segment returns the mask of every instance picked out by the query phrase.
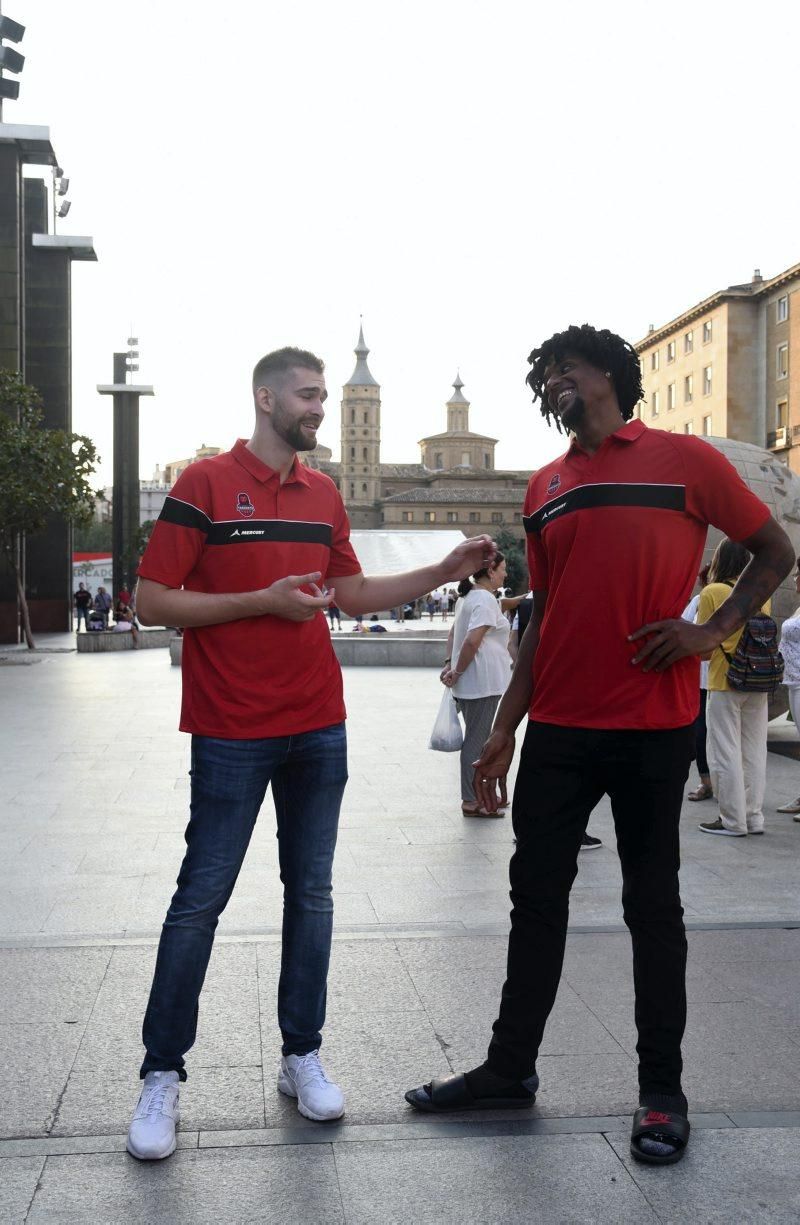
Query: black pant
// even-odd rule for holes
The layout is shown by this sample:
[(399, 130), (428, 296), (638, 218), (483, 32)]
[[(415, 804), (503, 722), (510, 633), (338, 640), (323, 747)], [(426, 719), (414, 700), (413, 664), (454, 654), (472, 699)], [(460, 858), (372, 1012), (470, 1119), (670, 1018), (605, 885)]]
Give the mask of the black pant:
[(707, 722), (706, 718), (707, 700), (707, 693), (706, 689), (700, 689), (700, 705), (698, 715), (693, 726), (695, 741), (695, 757), (698, 773), (707, 777), (710, 773), (707, 755), (706, 743), (707, 739)]
[(507, 974), (487, 1061), (496, 1074), (522, 1080), (533, 1073), (545, 1025), (556, 996), (562, 969), (567, 927), (569, 893), (577, 872), (577, 855), (590, 813), (605, 793), (610, 796), (623, 875), (623, 916), (632, 936), (639, 1081), (642, 1092), (669, 1094), (680, 1093), (682, 1062), (680, 1050), (686, 1015), (686, 941), (678, 880), (679, 858), (678, 827), (683, 791), (693, 753), (693, 726), (661, 731), (597, 730), (530, 723), (525, 737), (513, 802), (513, 825), (518, 844), (510, 865), (512, 911)]

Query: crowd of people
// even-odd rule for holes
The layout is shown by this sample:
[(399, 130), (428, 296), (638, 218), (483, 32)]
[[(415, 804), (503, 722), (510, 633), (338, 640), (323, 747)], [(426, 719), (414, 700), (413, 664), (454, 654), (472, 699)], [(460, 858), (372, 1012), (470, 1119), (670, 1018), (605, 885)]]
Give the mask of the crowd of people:
[(136, 617), (134, 596), (125, 588), (121, 589), (115, 600), (104, 586), (99, 586), (96, 594), (92, 597), (92, 590), (81, 580), (73, 595), (76, 623), (76, 632), (80, 633), (82, 623), (85, 632), (104, 632), (127, 633), (132, 636), (134, 648), (139, 644), (139, 630)]

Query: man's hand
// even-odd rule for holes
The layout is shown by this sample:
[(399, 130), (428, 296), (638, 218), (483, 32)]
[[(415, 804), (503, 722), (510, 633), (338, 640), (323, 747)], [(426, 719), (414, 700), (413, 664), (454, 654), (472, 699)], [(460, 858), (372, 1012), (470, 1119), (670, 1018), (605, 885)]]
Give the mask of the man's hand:
[(499, 803), (507, 803), (507, 790), (506, 779), (513, 759), (515, 740), (512, 734), (495, 729), (484, 744), (480, 757), (475, 763), (474, 788), (480, 806), (491, 813), (497, 810)]
[[(301, 622), (313, 619), (321, 609), (324, 610), (334, 601), (335, 589), (331, 589), (324, 595), (316, 583), (322, 578), (319, 571), (300, 576), (291, 575), (277, 581), (263, 591), (264, 601), (263, 613), (280, 617), (293, 621)], [(311, 595), (301, 589), (306, 586), (311, 588)]]
[(708, 657), (720, 642), (719, 635), (709, 628), (707, 624), (698, 625), (679, 619), (669, 619), (645, 625), (629, 636), (628, 641), (635, 642), (644, 638), (648, 639), (630, 662), (635, 666), (645, 661), (642, 671), (662, 672), (680, 659), (690, 656)]
[(442, 561), (443, 581), (447, 582), (466, 577), (488, 566), (497, 552), (495, 542), (486, 534), (464, 540)]

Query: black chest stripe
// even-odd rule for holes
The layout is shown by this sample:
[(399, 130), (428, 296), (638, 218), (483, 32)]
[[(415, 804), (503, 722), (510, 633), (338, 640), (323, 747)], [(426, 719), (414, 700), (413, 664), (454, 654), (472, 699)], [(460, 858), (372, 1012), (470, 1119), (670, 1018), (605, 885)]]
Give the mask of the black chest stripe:
[(211, 521), (207, 515), (194, 505), (168, 495), (165, 501), (158, 520), (184, 527), (196, 529), (206, 533), (211, 525)]
[(681, 512), (685, 511), (685, 486), (671, 484), (599, 483), (590, 485), (579, 486), (558, 497), (552, 499), (531, 515), (525, 516), (523, 521), (526, 532), (540, 534), (546, 526), (558, 518), (575, 511), (608, 507), (629, 507), (663, 509)]
[(297, 543), (320, 544), (330, 548), (332, 538), (332, 527), (329, 523), (287, 520), (259, 520), (242, 518), (234, 521), (212, 521), (203, 511), (189, 503), (167, 496), (159, 518), (163, 521), (179, 526), (196, 529), (205, 533), (209, 545), (240, 544), (269, 542), (276, 543)]
[(218, 521), (211, 524), (208, 531), (208, 541), (209, 545), (248, 544), (268, 542), (273, 543), (293, 543), (316, 544), (330, 547), (332, 539), (332, 525), (318, 522), (273, 520)]

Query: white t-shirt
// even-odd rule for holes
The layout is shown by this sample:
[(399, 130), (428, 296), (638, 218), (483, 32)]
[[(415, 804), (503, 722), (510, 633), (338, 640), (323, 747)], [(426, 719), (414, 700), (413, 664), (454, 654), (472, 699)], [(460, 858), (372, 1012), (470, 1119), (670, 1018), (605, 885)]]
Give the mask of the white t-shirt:
[(800, 686), (800, 607), (792, 616), (784, 621), (782, 626), (779, 647), (784, 659), (785, 668), (784, 683), (789, 688)]
[[(683, 620), (694, 623), (696, 623), (697, 614), (700, 597), (699, 593), (692, 598), (681, 616)], [(709, 660), (700, 660), (700, 690), (707, 690), (708, 686)]]
[(471, 630), (485, 626), (489, 627), (473, 660), (452, 688), (456, 698), (470, 699), (504, 694), (511, 676), (511, 660), (508, 650), (509, 624), (494, 595), (484, 588), (476, 587), (456, 603), (452, 651), (452, 666), (456, 667), (463, 642)]

